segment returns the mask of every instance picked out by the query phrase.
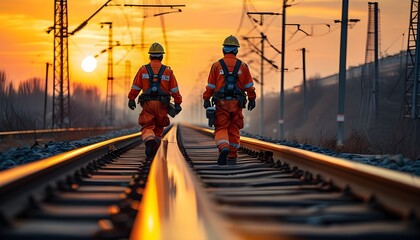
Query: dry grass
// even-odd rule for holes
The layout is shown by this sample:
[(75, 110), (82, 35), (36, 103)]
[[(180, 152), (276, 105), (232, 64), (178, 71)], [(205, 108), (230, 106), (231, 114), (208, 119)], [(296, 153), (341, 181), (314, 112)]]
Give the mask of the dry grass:
[(0, 152), (2, 152), (12, 148), (25, 147), (31, 147), (37, 142), (40, 144), (44, 144), (50, 142), (58, 142), (71, 141), (83, 139), (103, 134), (110, 130), (92, 130), (90, 131), (64, 132), (65, 133), (52, 133), (44, 135), (32, 136), (34, 135), (22, 135), (8, 136), (4, 139), (0, 139)]
[(326, 138), (321, 135), (320, 139), (317, 142), (312, 139), (308, 138), (298, 138), (294, 137), (292, 141), (294, 141), (303, 144), (307, 144), (323, 148), (329, 149), (333, 151), (343, 153), (366, 154), (376, 154), (374, 146), (361, 134), (353, 130), (348, 138), (344, 142), (341, 146), (337, 145), (337, 138)]
[[(342, 152), (358, 154), (372, 154), (376, 153), (373, 150), (375, 149), (373, 145), (366, 139), (366, 137), (359, 133), (354, 130), (353, 130), (350, 135), (347, 139), (345, 139), (344, 143), (341, 147), (336, 144), (331, 149), (338, 152)], [(335, 140), (334, 138), (334, 142), (336, 142)], [(331, 144), (331, 142), (327, 144)]]

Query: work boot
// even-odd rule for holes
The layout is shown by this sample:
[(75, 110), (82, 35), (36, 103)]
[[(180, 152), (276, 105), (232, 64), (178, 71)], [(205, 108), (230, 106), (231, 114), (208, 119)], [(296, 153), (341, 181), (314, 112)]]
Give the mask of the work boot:
[(224, 148), (220, 151), (219, 156), (217, 163), (219, 165), (226, 165), (227, 163), (227, 156), (229, 152), (229, 149), (228, 148)]
[(236, 165), (237, 161), (237, 158), (232, 158), (228, 157), (227, 160), (227, 165)]
[(146, 148), (145, 152), (146, 156), (146, 160), (149, 161), (151, 161), (152, 160), (154, 156), (154, 152), (155, 142), (154, 140), (147, 140), (145, 144)]

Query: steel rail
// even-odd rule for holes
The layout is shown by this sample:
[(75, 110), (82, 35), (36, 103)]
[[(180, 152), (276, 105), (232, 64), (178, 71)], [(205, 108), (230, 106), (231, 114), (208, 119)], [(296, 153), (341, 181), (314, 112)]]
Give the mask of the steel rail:
[(168, 133), (162, 141), (162, 145), (153, 161), (136, 219), (129, 239), (193, 239), (197, 240), (204, 239), (238, 239), (226, 229), (225, 219), (221, 216), (215, 213), (213, 203), (206, 196), (205, 192), (196, 175), (192, 172), (180, 150), (177, 141), (177, 130), (178, 126), (174, 126)]
[[(255, 139), (241, 136), (241, 147), (255, 151), (267, 151), (272, 152), (274, 161), (278, 161), (289, 164), (292, 167), (296, 167), (304, 171), (310, 172), (314, 176), (322, 176), (323, 181), (329, 181), (339, 188), (344, 189), (351, 192), (365, 201), (374, 201), (386, 209), (400, 216), (405, 219), (414, 218), (419, 219), (420, 213), (420, 178), (415, 176), (391, 170), (354, 162), (347, 160), (304, 150), (262, 141)], [(186, 124), (186, 127), (192, 128), (208, 134), (213, 134), (213, 130), (192, 125)]]
[(113, 139), (107, 140), (87, 146), (76, 149), (63, 153), (38, 161), (26, 164), (0, 172), (0, 190), (13, 182), (16, 182), (32, 175), (38, 172), (44, 171), (50, 168), (58, 167), (59, 165), (67, 163), (86, 154), (96, 150), (102, 150), (109, 151), (109, 146), (112, 146), (116, 144), (120, 144), (124, 141), (128, 141), (141, 136), (141, 132), (119, 137)]
[[(226, 214), (227, 210), (220, 211), (224, 206), (230, 209), (232, 198), (227, 196), (217, 201), (212, 201), (219, 194), (208, 195), (208, 189), (204, 190), (206, 184), (222, 180), (213, 174), (211, 179), (207, 169), (207, 176), (197, 176), (195, 172), (198, 162), (192, 163), (190, 159), (208, 161), (202, 157), (210, 153), (207, 143), (201, 146), (195, 144), (196, 139), (185, 148), (178, 146), (178, 135), (187, 128), (195, 129), (212, 137), (213, 130), (185, 124), (181, 124), (181, 130), (177, 124), (163, 138), (162, 145), (152, 163), (147, 163), (147, 179), (140, 189), (132, 190), (141, 194), (140, 203), (129, 239), (237, 239), (247, 235), (240, 235), (253, 232), (241, 233), (241, 227), (247, 228), (254, 226), (240, 221), (234, 221)], [(351, 190), (353, 194), (366, 201), (376, 199), (377, 203), (405, 218), (418, 214), (419, 179), (409, 175), (356, 163), (346, 160), (265, 142), (241, 136), (241, 147), (257, 152), (271, 152), (275, 161), (279, 161), (283, 164), (288, 164), (291, 168), (295, 166), (301, 170), (310, 172), (314, 176), (319, 175), (322, 179), (341, 189)], [(28, 204), (28, 198), (43, 199), (48, 192), (46, 190), (51, 182), (65, 181), (77, 171), (86, 166), (87, 162), (109, 151), (109, 147), (124, 145), (140, 141), (138, 133), (102, 142), (78, 149), (43, 160), (0, 172), (0, 222), (13, 218), (16, 213), (21, 213)], [(281, 228), (294, 227), (290, 222), (275, 225), (276, 229)], [(235, 169), (214, 167), (208, 169), (231, 172)], [(259, 209), (250, 209), (242, 206), (240, 211), (250, 211)], [(268, 230), (266, 236), (279, 237)], [(124, 161), (137, 161), (127, 155)], [(139, 148), (129, 156), (138, 156)], [(298, 232), (307, 225), (300, 223)], [(192, 155), (186, 160), (185, 150)], [(183, 138), (193, 139), (195, 135), (188, 135)], [(211, 150), (217, 153), (217, 148), (213, 145)], [(307, 227), (307, 231), (321, 231)], [(411, 229), (399, 224), (400, 229)], [(268, 181), (277, 181), (277, 178), (272, 178)], [(206, 142), (210, 142), (212, 138), (207, 138)], [(222, 191), (232, 191), (232, 189), (225, 189)], [(262, 222), (259, 227), (266, 226)], [(206, 183), (203, 179), (211, 180)], [(220, 202), (228, 205), (221, 206)], [(251, 239), (252, 235), (244, 239)]]
[(46, 188), (51, 181), (63, 181), (77, 170), (84, 166), (89, 162), (111, 151), (112, 149), (121, 147), (140, 140), (141, 132), (119, 137), (76, 149), (34, 162), (26, 164), (9, 169), (0, 172), (0, 210), (3, 214), (2, 218), (8, 219), (21, 210), (22, 206), (16, 202), (27, 200), (29, 196), (36, 201), (44, 197), (40, 190)]

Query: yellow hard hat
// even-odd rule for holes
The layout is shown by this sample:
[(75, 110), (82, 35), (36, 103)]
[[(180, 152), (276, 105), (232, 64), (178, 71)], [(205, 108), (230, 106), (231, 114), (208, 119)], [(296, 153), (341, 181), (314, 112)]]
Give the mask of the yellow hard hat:
[(238, 39), (232, 35), (228, 36), (225, 40), (224, 39), (223, 46), (231, 46), (240, 47), (240, 45)]
[(165, 53), (164, 50), (163, 46), (156, 42), (154, 43), (150, 46), (149, 51), (148, 53), (151, 54), (163, 54)]

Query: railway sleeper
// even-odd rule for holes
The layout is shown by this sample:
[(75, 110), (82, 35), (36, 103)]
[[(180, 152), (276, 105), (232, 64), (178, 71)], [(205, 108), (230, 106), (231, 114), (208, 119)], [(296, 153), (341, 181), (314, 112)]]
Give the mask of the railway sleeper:
[(283, 159), (274, 159), (272, 151), (257, 151), (241, 147), (236, 165), (217, 166), (218, 149), (213, 142), (212, 135), (192, 128), (181, 126), (178, 135), (181, 151), (198, 177), (202, 181), (207, 193), (216, 204), (216, 211), (225, 216), (228, 221), (227, 227), (241, 238), (248, 239), (278, 239), (282, 238), (305, 239), (419, 239), (420, 235), (418, 222), (407, 221), (381, 207), (373, 197), (370, 202), (360, 198), (348, 187), (341, 189), (336, 186), (332, 180), (324, 181), (323, 176), (299, 169)]

